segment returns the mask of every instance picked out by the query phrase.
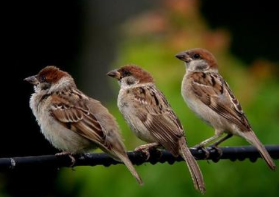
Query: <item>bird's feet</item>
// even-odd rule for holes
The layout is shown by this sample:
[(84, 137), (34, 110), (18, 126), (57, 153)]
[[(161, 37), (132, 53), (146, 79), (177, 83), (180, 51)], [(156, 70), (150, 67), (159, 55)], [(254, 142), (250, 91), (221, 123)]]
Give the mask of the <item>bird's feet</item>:
[(150, 156), (150, 151), (157, 148), (158, 147), (158, 143), (148, 143), (150, 144), (145, 144), (135, 148), (135, 151), (143, 153), (146, 159), (145, 159), (146, 161), (149, 160)]
[(214, 156), (214, 159), (215, 157), (217, 162), (223, 154), (223, 151), (215, 144), (213, 144), (208, 147), (208, 148), (210, 152), (214, 155), (219, 154), (216, 156)]
[(55, 156), (67, 155), (71, 160), (71, 164), (70, 167), (73, 167), (75, 165), (76, 161), (76, 159), (74, 158), (72, 153), (68, 152), (59, 152), (61, 153), (56, 153)]
[(210, 155), (210, 152), (206, 149), (208, 148), (204, 148), (206, 147), (202, 144), (197, 144), (199, 145), (196, 145), (192, 148), (195, 148), (200, 154), (202, 152), (204, 155), (204, 159), (208, 159)]

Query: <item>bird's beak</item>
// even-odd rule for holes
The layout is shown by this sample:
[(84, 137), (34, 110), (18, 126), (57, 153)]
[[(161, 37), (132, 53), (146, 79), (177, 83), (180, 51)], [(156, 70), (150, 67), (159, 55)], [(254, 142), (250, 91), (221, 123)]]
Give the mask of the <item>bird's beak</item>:
[(118, 80), (122, 79), (121, 78), (121, 74), (116, 70), (113, 70), (109, 72), (108, 71), (107, 75)]
[(187, 63), (188, 63), (192, 60), (185, 52), (181, 52), (177, 54), (176, 53), (175, 57)]
[(24, 81), (26, 81), (30, 83), (30, 84), (37, 85), (39, 82), (36, 75), (35, 76), (31, 76), (24, 79)]

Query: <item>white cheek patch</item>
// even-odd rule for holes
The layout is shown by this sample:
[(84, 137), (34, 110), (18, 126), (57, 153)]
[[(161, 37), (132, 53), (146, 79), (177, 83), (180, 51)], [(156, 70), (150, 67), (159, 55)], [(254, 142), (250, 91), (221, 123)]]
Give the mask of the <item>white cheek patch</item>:
[(135, 86), (140, 82), (133, 77), (131, 76), (129, 77), (122, 78), (120, 82), (121, 88), (125, 88), (123, 89), (130, 88)]
[(192, 71), (202, 71), (207, 69), (208, 67), (207, 63), (203, 60), (192, 60), (191, 62), (187, 64), (187, 70)]

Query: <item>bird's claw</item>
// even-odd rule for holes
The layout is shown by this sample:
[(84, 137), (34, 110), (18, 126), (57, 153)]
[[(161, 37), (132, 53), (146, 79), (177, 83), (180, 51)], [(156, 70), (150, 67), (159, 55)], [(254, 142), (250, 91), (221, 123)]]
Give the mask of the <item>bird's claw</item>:
[(55, 156), (67, 155), (71, 160), (71, 164), (70, 167), (74, 167), (74, 166), (76, 162), (76, 160), (72, 154), (73, 153), (67, 152), (59, 152), (61, 153), (56, 153)]
[(209, 158), (210, 154), (210, 152), (206, 149), (208, 148), (206, 148), (202, 145), (199, 144), (193, 147), (194, 148), (199, 152), (202, 152), (204, 154), (204, 158), (205, 160)]
[(140, 152), (144, 154), (146, 162), (148, 159), (149, 161), (150, 156), (150, 152), (151, 152), (158, 147), (158, 144), (156, 143), (152, 143), (148, 144), (145, 144), (140, 146), (136, 148), (135, 147), (135, 151), (136, 151)]
[(213, 154), (214, 152), (218, 154), (217, 160), (223, 155), (223, 151), (217, 146), (213, 144), (214, 145), (212, 145), (208, 147), (210, 149), (210, 153), (212, 150)]
[(136, 148), (135, 149), (136, 152), (142, 152), (140, 153), (144, 154), (145, 160), (148, 160), (150, 157), (150, 152), (149, 151), (150, 147), (147, 147), (143, 145), (140, 146)]

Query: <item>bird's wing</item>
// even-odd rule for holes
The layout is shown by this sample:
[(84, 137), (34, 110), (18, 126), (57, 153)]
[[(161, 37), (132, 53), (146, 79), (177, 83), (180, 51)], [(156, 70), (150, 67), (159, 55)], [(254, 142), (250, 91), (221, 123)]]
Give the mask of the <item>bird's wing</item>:
[(149, 86), (144, 86), (133, 88), (130, 93), (133, 95), (133, 99), (136, 106), (143, 106), (138, 109), (136, 114), (151, 134), (157, 141), (159, 143), (168, 150), (172, 152), (174, 155), (178, 155), (178, 141), (184, 134), (182, 126), (179, 120), (171, 108), (165, 97), (153, 84)]
[(225, 81), (219, 74), (215, 73), (208, 73), (196, 72), (191, 75), (192, 80), (191, 84), (192, 90), (195, 94), (197, 99), (199, 99), (206, 105), (218, 114), (239, 127), (241, 131), (250, 131), (251, 129), (250, 125), (238, 101), (234, 96), (228, 85)]
[(105, 140), (105, 134), (100, 123), (94, 115), (90, 110), (89, 105), (89, 99), (76, 90), (68, 92), (63, 92), (63, 94), (52, 94), (52, 100), (51, 113), (53, 117), (59, 121), (62, 125), (71, 130), (77, 133), (93, 142), (103, 147)]

